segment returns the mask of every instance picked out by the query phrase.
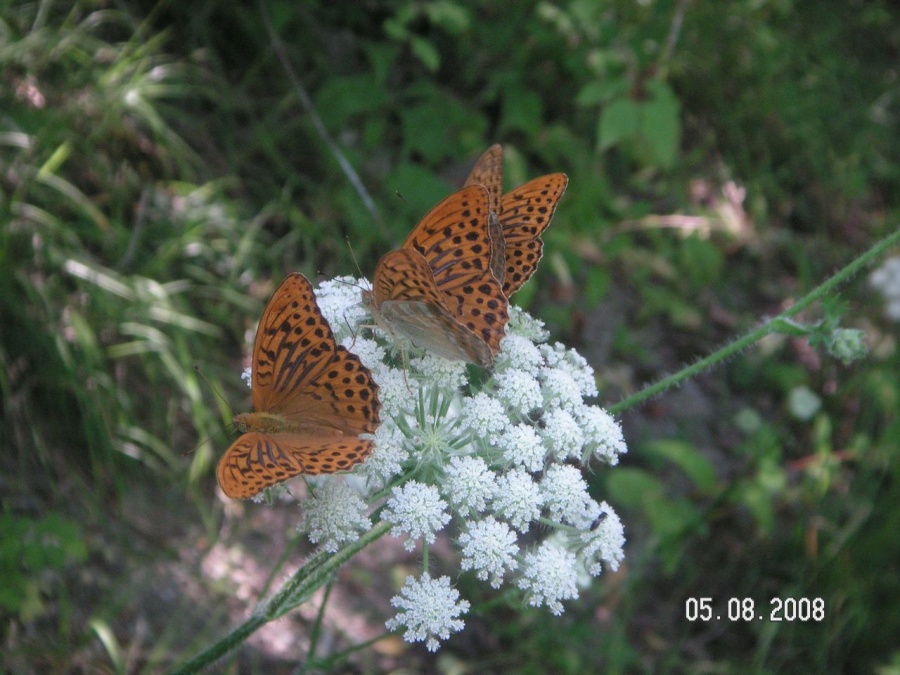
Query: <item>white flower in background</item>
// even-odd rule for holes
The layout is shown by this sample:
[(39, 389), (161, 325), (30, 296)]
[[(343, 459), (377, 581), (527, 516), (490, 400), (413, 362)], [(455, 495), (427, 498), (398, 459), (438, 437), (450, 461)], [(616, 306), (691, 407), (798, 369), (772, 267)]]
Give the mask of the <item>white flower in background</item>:
[(549, 333), (544, 327), (544, 322), (539, 319), (533, 317), (519, 307), (514, 305), (509, 305), (509, 322), (507, 326), (507, 336), (512, 335), (516, 335), (521, 336), (535, 344), (546, 342), (549, 337)]
[(492, 397), (483, 392), (464, 400), (462, 414), (463, 423), (471, 429), (477, 437), (486, 440), (490, 443), (502, 433), (509, 425), (510, 421), (504, 409), (502, 402)]
[(574, 599), (578, 597), (577, 582), (578, 573), (575, 554), (552, 542), (544, 541), (535, 552), (526, 554), (522, 574), (517, 583), (520, 589), (527, 591), (529, 605), (537, 607), (546, 605), (554, 615), (560, 615), (564, 610), (560, 600)]
[(304, 502), (300, 523), (297, 528), (299, 532), (307, 532), (312, 543), (320, 543), (326, 551), (336, 552), (343, 543), (356, 541), (361, 533), (370, 528), (372, 524), (366, 515), (367, 505), (354, 490), (344, 483), (337, 480), (330, 480), (315, 491), (315, 497)]
[(426, 571), (419, 581), (409, 576), (399, 594), (391, 599), (391, 605), (401, 610), (396, 616), (386, 622), (386, 627), (392, 631), (405, 627), (404, 639), (408, 642), (426, 641), (426, 648), (433, 653), (439, 648), (438, 639), (447, 640), (452, 632), (459, 632), (464, 626), (464, 621), (456, 618), (468, 612), (470, 605), (469, 601), (459, 599), (459, 592), (450, 586), (449, 577), (444, 576), (433, 580)]
[(577, 525), (584, 522), (587, 518), (587, 513), (593, 501), (587, 491), (587, 485), (578, 469), (569, 465), (557, 464), (549, 467), (545, 473), (540, 485), (544, 505), (551, 519), (559, 523)]
[(524, 423), (520, 423), (508, 428), (497, 441), (497, 445), (502, 451), (503, 459), (514, 466), (519, 466), (530, 472), (538, 472), (544, 467), (545, 459), (547, 452), (538, 433), (533, 426)]
[(390, 534), (398, 537), (405, 532), (410, 536), (404, 543), (404, 548), (408, 551), (414, 550), (416, 539), (423, 538), (429, 544), (434, 542), (436, 532), (444, 527), (450, 520), (450, 516), (446, 513), (447, 503), (441, 499), (436, 487), (409, 480), (404, 486), (394, 487), (382, 517), (385, 521), (394, 524)]
[(410, 409), (411, 401), (410, 385), (403, 371), (398, 369), (385, 369), (383, 370), (372, 370), (373, 374), (379, 387), (378, 395), (382, 406), (381, 415), (382, 420), (390, 419), (399, 415)]
[(540, 383), (525, 371), (516, 369), (511, 369), (503, 372), (494, 373), (494, 380), (497, 385), (496, 396), (504, 406), (524, 414), (541, 407), (543, 400)]
[(498, 490), (493, 501), (493, 508), (496, 513), (506, 518), (514, 528), (524, 533), (528, 531), (530, 522), (539, 519), (542, 502), (542, 496), (539, 486), (527, 472), (519, 469), (514, 469), (498, 477)]
[(446, 468), (444, 495), (460, 514), (467, 515), (472, 512), (484, 511), (489, 500), (496, 490), (496, 477), (482, 458), (473, 456), (452, 457)]
[(255, 495), (251, 498), (254, 503), (271, 505), (278, 501), (290, 501), (294, 499), (293, 495), (285, 482), (267, 488), (266, 490)]
[(410, 454), (406, 446), (405, 437), (395, 425), (381, 424), (374, 433), (375, 449), (373, 453), (361, 467), (358, 471), (367, 476), (376, 487), (380, 488), (387, 484), (394, 476), (400, 473)]
[(376, 371), (381, 369), (386, 355), (386, 349), (375, 340), (363, 337), (357, 334), (345, 337), (341, 342), (344, 347), (351, 351), (359, 357), (362, 364), (371, 370)]
[(360, 301), (362, 289), (369, 288), (368, 282), (361, 282), (350, 276), (342, 276), (320, 282), (316, 292), (316, 302), (325, 318), (328, 322), (339, 343), (347, 336), (351, 336), (357, 332), (357, 326), (368, 319), (368, 313), (362, 305)]
[(821, 407), (822, 403), (822, 399), (808, 387), (801, 385), (791, 389), (788, 396), (788, 409), (795, 418), (804, 421), (808, 421), (814, 417)]
[(605, 461), (611, 465), (616, 465), (618, 461), (618, 455), (626, 453), (627, 449), (620, 426), (608, 412), (596, 406), (582, 406), (577, 413), (577, 422), (584, 434), (584, 446), (581, 458), (582, 464), (588, 464), (593, 457)]
[(314, 496), (304, 501), (301, 528), (326, 551), (335, 551), (356, 539), (371, 519), (390, 524), (393, 536), (407, 535), (403, 548), (411, 552), (421, 540), (423, 570), (418, 580), (410, 578), (392, 604), (401, 611), (386, 624), (392, 630), (404, 628), (406, 641), (425, 641), (430, 651), (464, 625), (459, 618), (470, 608), (446, 577), (432, 579), (428, 572), (428, 548), (446, 527), (459, 552), (460, 568), (497, 589), (512, 585), (531, 605), (562, 613), (564, 601), (578, 597), (578, 577), (589, 580), (606, 568), (615, 570), (623, 558), (624, 534), (621, 522), (608, 504), (591, 498), (584, 467), (613, 466), (627, 449), (618, 423), (606, 411), (583, 400), (597, 394), (593, 370), (581, 356), (559, 344), (548, 345), (544, 325), (516, 307), (510, 307), (510, 322), (492, 371), (449, 361), (404, 343), (397, 345), (382, 330), (371, 330), (372, 318), (361, 309), (359, 289), (370, 284), (343, 278), (326, 283), (318, 299), (335, 332), (371, 371), (379, 387), (382, 423), (374, 434), (375, 452), (342, 481), (322, 482)]
[(550, 411), (544, 418), (545, 427), (541, 431), (541, 435), (547, 448), (557, 459), (562, 460), (568, 457), (581, 457), (583, 445), (585, 440), (583, 430), (570, 412), (562, 409), (556, 409)]
[(464, 362), (448, 360), (430, 353), (426, 353), (422, 356), (411, 360), (410, 367), (411, 371), (427, 374), (433, 385), (455, 390), (460, 388), (466, 383), (466, 366)]
[(608, 567), (614, 571), (618, 569), (620, 563), (624, 558), (624, 529), (620, 519), (605, 501), (597, 506), (589, 528), (580, 531), (573, 537), (569, 534), (572, 540), (569, 547), (575, 549), (578, 560), (591, 576), (598, 576), (602, 570), (602, 563), (606, 563)]
[(583, 395), (578, 383), (568, 371), (556, 368), (546, 368), (542, 374), (542, 391), (545, 403), (549, 407), (557, 407), (573, 412), (583, 405), (582, 399)]
[(516, 533), (505, 523), (488, 516), (484, 520), (470, 524), (467, 530), (458, 538), (462, 546), (462, 570), (474, 569), (478, 579), (490, 581), (492, 587), (497, 589), (501, 586), (504, 573), (516, 569), (518, 565), (516, 557), (519, 551)]
[(890, 321), (900, 322), (900, 256), (894, 256), (887, 259), (869, 275), (869, 281), (870, 285), (880, 291), (885, 301), (885, 314)]
[(552, 347), (548, 345), (541, 345), (539, 349), (545, 358), (548, 367), (562, 370), (570, 375), (577, 384), (583, 397), (592, 397), (598, 394), (593, 370), (584, 358), (572, 349), (566, 349), (564, 345), (557, 342)]
[(512, 367), (525, 372), (533, 376), (537, 376), (541, 370), (544, 364), (543, 356), (537, 346), (529, 338), (516, 334), (508, 334), (501, 343), (502, 350), (495, 364), (495, 370), (499, 372), (507, 368)]
[(837, 328), (832, 331), (826, 344), (829, 353), (837, 358), (847, 365), (866, 356), (868, 352), (868, 348), (865, 341), (865, 335), (864, 331), (857, 329)]

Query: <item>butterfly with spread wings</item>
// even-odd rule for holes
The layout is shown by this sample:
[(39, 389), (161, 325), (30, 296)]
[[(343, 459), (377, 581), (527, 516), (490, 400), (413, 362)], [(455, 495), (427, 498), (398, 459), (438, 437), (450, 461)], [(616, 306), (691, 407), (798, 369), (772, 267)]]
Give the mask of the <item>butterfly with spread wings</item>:
[(380, 421), (380, 405), (377, 386), (371, 374), (356, 355), (336, 343), (333, 333), (317, 305), (310, 282), (302, 274), (290, 274), (277, 289), (265, 309), (256, 332), (251, 364), (251, 389), (254, 412), (235, 415), (234, 423), (242, 433), (221, 458), (217, 472), (218, 481), (225, 494), (233, 498), (247, 498), (297, 475), (328, 474), (347, 470), (364, 461), (373, 452), (374, 442), (358, 436), (374, 433)]

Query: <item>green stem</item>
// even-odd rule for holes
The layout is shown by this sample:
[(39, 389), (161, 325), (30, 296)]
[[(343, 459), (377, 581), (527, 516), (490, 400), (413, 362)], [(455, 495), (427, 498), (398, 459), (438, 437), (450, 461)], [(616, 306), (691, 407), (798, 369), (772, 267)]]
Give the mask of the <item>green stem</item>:
[(334, 586), (334, 576), (326, 583), (324, 595), (311, 631), (309, 641), (309, 647), (306, 660), (298, 670), (298, 675), (304, 675), (315, 657), (315, 652), (324, 619), (324, 615), (331, 592)]
[(391, 524), (382, 522), (375, 526), (356, 541), (349, 544), (334, 554), (320, 552), (310, 558), (272, 598), (259, 604), (255, 611), (246, 621), (216, 643), (189, 661), (172, 671), (173, 675), (184, 675), (198, 672), (211, 664), (238, 646), (260, 627), (272, 620), (277, 619), (304, 602), (319, 588), (326, 583), (342, 564), (390, 530)]
[(708, 369), (751, 345), (773, 331), (772, 326), (796, 315), (812, 304), (833, 291), (836, 287), (845, 282), (889, 248), (900, 243), (900, 230), (883, 239), (798, 301), (787, 310), (721, 349), (690, 366), (645, 388), (607, 408), (610, 413), (615, 414), (628, 409)]

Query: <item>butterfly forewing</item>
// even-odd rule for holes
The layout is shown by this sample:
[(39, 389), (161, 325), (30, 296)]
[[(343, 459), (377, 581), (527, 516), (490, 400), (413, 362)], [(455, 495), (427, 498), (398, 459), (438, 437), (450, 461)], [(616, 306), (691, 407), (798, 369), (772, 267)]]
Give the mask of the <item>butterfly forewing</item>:
[(491, 240), (489, 232), (490, 200), (486, 187), (479, 184), (464, 188), (448, 197), (432, 209), (417, 225), (399, 250), (390, 252), (382, 258), (375, 270), (372, 292), (363, 295), (377, 322), (390, 333), (401, 332), (418, 345), (449, 359), (459, 359), (485, 366), (491, 365), (508, 321), (508, 305), (500, 284), (491, 271)]
[(482, 185), (488, 190), (490, 207), (489, 226), (489, 231), (491, 243), (491, 254), (490, 265), (493, 276), (502, 284), (505, 277), (506, 261), (503, 231), (499, 221), (503, 183), (503, 164), (502, 145), (494, 144), (484, 152), (477, 161), (465, 182), (465, 186), (476, 185)]
[(491, 243), (488, 224), (490, 214), (488, 193), (482, 185), (474, 185), (462, 189), (444, 200), (427, 214), (408, 237), (403, 247), (417, 250), (426, 261), (445, 304), (454, 318), (488, 344), (492, 353), (497, 353), (508, 321), (508, 306), (500, 285), (490, 269)]
[(465, 182), (465, 186), (476, 185), (483, 185), (488, 191), (491, 212), (498, 213), (500, 209), (500, 204), (503, 188), (503, 164), (502, 145), (494, 144), (484, 152), (477, 161)]
[(296, 398), (306, 385), (325, 370), (333, 357), (336, 345), (332, 332), (318, 308), (309, 282), (302, 275), (294, 274), (287, 277), (275, 292), (266, 307), (258, 326), (254, 345), (252, 367), (252, 391), (254, 408), (258, 411), (279, 411), (285, 399)]

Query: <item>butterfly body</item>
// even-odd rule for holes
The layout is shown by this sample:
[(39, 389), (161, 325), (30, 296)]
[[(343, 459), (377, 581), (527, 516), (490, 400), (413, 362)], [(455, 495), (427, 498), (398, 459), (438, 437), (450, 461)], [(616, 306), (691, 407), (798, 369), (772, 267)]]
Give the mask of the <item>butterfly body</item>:
[(277, 414), (261, 412), (253, 413), (241, 413), (234, 416), (233, 421), (237, 429), (243, 433), (250, 431), (254, 431), (266, 433), (276, 433), (290, 429), (290, 423), (282, 416)]
[(251, 497), (266, 488), (300, 474), (312, 475), (347, 470), (366, 459), (374, 447), (373, 441), (360, 439), (358, 435), (375, 432), (380, 420), (378, 389), (370, 373), (354, 354), (335, 342), (333, 334), (317, 305), (309, 282), (300, 273), (288, 276), (276, 291), (263, 313), (254, 342), (251, 383), (254, 412), (235, 415), (234, 422), (242, 434), (221, 458), (217, 472), (219, 483), (226, 495), (235, 498)]
[(500, 284), (491, 271), (491, 241), (489, 229), (489, 195), (481, 185), (465, 188), (451, 195), (436, 206), (423, 218), (400, 248), (383, 256), (374, 270), (372, 291), (363, 291), (363, 303), (370, 309), (377, 324), (390, 334), (403, 333), (415, 344), (448, 359), (465, 361), (484, 366), (491, 366), (508, 322), (508, 306)]

